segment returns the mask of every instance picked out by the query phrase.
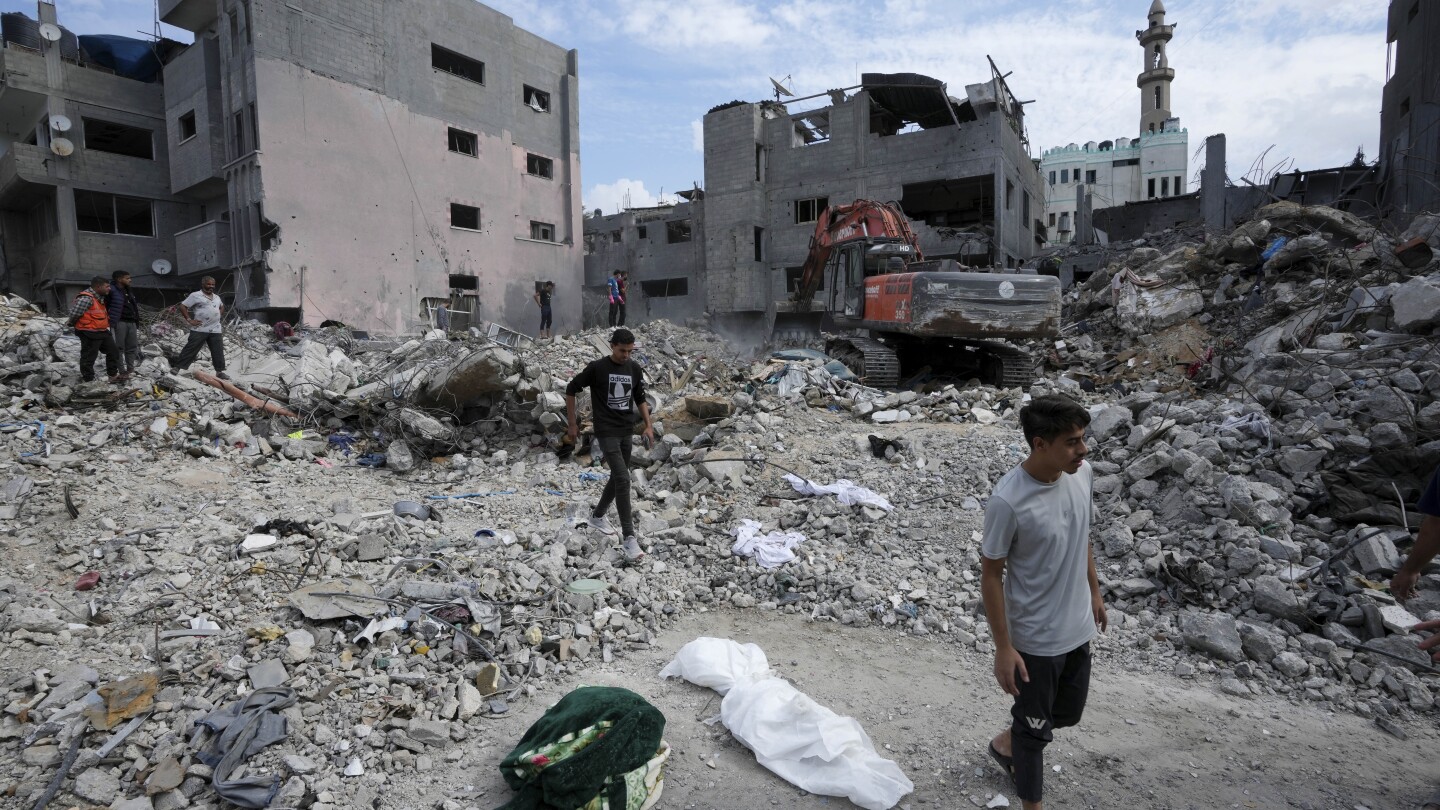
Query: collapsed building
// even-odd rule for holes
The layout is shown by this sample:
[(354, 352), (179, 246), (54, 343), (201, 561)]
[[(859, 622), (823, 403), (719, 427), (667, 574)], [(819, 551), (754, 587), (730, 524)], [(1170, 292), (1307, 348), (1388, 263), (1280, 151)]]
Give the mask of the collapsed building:
[[(358, 3), (166, 0), (158, 5), (159, 20), (195, 34), (193, 45), (97, 37), (124, 57), (103, 63), (65, 33), (54, 42), (25, 30), (37, 24), (23, 15), (6, 15), (5, 81), (0, 126), (6, 133), (0, 174), (8, 289), (54, 310), (98, 272), (130, 270), (139, 289), (193, 290), (202, 274), (215, 275), (232, 307), (261, 320), (311, 324), (333, 319), (374, 332), (399, 333), (434, 324), (442, 304), (453, 328), (527, 320), (536, 281), (553, 280), (562, 291), (581, 283), (577, 54), (516, 27), (510, 18), (470, 0), (447, 0), (404, 9), (376, 0)], [(558, 329), (579, 326), (579, 297), (559, 295), (554, 304)], [(39, 2), (39, 20), (53, 26), (55, 6)], [(155, 306), (177, 299), (158, 295)]]
[(696, 189), (678, 193), (686, 201), (641, 208), (629, 208), (617, 214), (587, 217), (584, 225), (585, 307), (583, 320), (586, 325), (606, 323), (608, 315), (607, 281), (616, 270), (628, 273), (627, 323), (662, 318), (677, 322), (704, 316), (705, 310), (705, 291), (703, 218), (704, 192)]

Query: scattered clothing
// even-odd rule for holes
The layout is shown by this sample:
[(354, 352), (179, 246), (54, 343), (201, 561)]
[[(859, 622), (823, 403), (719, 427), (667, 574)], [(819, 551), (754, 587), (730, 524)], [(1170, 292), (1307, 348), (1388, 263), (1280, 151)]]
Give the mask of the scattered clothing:
[(196, 722), (218, 734), (208, 750), (199, 755), (200, 761), (213, 768), (212, 785), (222, 799), (243, 808), (265, 808), (275, 798), (281, 783), (279, 775), (255, 775), (232, 779), (228, 778), (238, 767), (264, 748), (283, 741), (288, 735), (286, 719), (281, 711), (297, 702), (297, 692), (287, 687), (267, 687), (254, 690), (244, 697), (206, 715)]
[(797, 492), (808, 496), (834, 495), (845, 505), (858, 505), (892, 511), (894, 507), (888, 500), (871, 490), (854, 484), (850, 480), (840, 479), (830, 485), (819, 485), (809, 480), (788, 473), (785, 478)]
[(753, 557), (762, 568), (772, 569), (794, 560), (796, 556), (792, 550), (806, 539), (804, 535), (797, 532), (785, 532), (773, 531), (765, 535), (760, 534), (761, 524), (757, 521), (745, 518), (732, 532), (737, 538), (731, 552), (739, 556)]

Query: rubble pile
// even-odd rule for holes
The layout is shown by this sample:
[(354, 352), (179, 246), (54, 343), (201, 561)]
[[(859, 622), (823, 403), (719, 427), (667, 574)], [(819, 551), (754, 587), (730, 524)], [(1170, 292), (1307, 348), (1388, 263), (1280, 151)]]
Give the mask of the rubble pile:
[[(1124, 250), (1070, 296), (1071, 326), (1047, 355), (1047, 376), (1026, 392), (944, 380), (893, 392), (864, 388), (825, 358), (799, 351), (755, 362), (710, 333), (659, 322), (634, 327), (660, 441), (635, 447), (634, 506), (646, 559), (627, 566), (615, 540), (577, 523), (598, 497), (607, 473), (586, 442), (565, 446), (565, 382), (608, 348), (606, 329), (509, 346), (478, 335), (364, 341), (337, 327), (282, 338), (253, 323), (230, 328), (225, 339), (236, 393), (167, 366), (181, 333), (152, 326), (141, 371), (127, 385), (77, 384), (74, 342), (56, 322), (14, 298), (0, 306), (0, 533), (11, 562), (0, 581), (1, 751), (10, 793), (32, 807), (53, 789), (70, 801), (132, 808), (248, 806), (308, 806), (321, 809), (370, 805), (392, 777), (453, 767), (490, 767), (486, 719), (510, 713), (544, 682), (649, 646), (673, 616), (722, 608), (763, 610), (947, 639), (966, 657), (994, 652), (981, 604), (979, 538), (985, 500), (997, 480), (1026, 456), (1015, 415), (1028, 397), (1061, 390), (1090, 407), (1097, 565), (1112, 625), (1097, 649), (1127, 665), (1204, 679), (1233, 696), (1286, 695), (1387, 721), (1434, 710), (1439, 680), (1408, 631), (1418, 620), (1440, 617), (1440, 575), (1426, 574), (1409, 604), (1397, 606), (1385, 587), (1419, 515), (1404, 512), (1440, 459), (1440, 359), (1434, 349), (1440, 308), (1423, 304), (1440, 288), (1440, 219), (1423, 217), (1394, 239), (1339, 211), (1275, 204), (1229, 235), (1204, 242), (1162, 237)], [(218, 749), (223, 725), (284, 717), (284, 731), (243, 758)]]

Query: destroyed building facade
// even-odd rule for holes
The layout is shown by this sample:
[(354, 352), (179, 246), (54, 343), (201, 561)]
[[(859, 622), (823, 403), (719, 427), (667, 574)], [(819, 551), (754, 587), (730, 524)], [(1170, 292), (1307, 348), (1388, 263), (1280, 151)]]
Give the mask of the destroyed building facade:
[(1440, 167), (1440, 62), (1434, 54), (1434, 44), (1440, 36), (1440, 10), (1435, 3), (1422, 0), (1390, 0), (1387, 29), (1387, 80), (1383, 90), (1380, 143), (1383, 184), (1381, 204), (1394, 223), (1403, 224), (1421, 211), (1435, 211), (1440, 205), (1440, 189), (1435, 179)]
[(581, 283), (577, 54), (516, 27), (509, 17), (471, 0), (397, 4), (380, 1), (160, 0), (160, 20), (194, 33), (196, 42), (165, 65), (165, 122), (171, 152), (170, 191), (203, 207), (202, 221), (175, 234), (179, 273), (221, 275), (236, 307), (262, 318), (315, 325), (331, 319), (365, 330), (394, 334), (435, 322), (439, 305), (446, 305), (452, 329), (484, 321), (514, 323), (531, 320), (536, 281), (554, 280), (556, 329), (578, 327)]
[[(175, 260), (173, 233), (199, 223), (200, 209), (171, 195), (168, 142), (164, 135), (165, 104), (162, 85), (156, 81), (160, 57), (176, 44), (165, 40), (157, 44), (108, 36), (80, 36), (59, 26), (55, 5), (40, 1), (36, 19), (15, 11), (0, 16), (0, 175), (0, 230), (3, 236), (0, 288), (23, 296), (53, 312), (63, 310), (92, 277), (123, 269), (133, 274), (133, 288), (144, 305), (177, 301), (180, 281), (169, 271)], [(135, 60), (124, 50), (128, 44), (144, 45), (143, 56)]]
[(734, 102), (716, 107), (704, 116), (705, 195), (704, 240), (706, 303), (712, 315), (740, 326), (765, 326), (798, 285), (817, 219), (826, 207), (863, 199), (897, 201), (909, 218), (927, 258), (953, 258), (967, 266), (1016, 268), (1045, 241), (1039, 215), (1043, 191), (1035, 164), (1029, 156), (1023, 109), (994, 66), (989, 80), (966, 87), (966, 98), (953, 99), (941, 81), (916, 74), (863, 74), (861, 86), (819, 94), (830, 105), (801, 110), (810, 96), (786, 102)]
[(640, 208), (628, 208), (616, 214), (586, 217), (584, 224), (585, 295), (583, 321), (585, 327), (608, 323), (607, 281), (615, 271), (628, 272), (627, 324), (663, 318), (678, 323), (705, 315), (703, 210), (704, 193), (698, 189), (680, 193), (686, 201)]
[(1040, 167), (1046, 190), (1045, 214), (1050, 246), (1085, 241), (1082, 237), (1083, 208), (1097, 209), (1115, 207), (1131, 202), (1182, 196), (1188, 187), (1188, 134), (1172, 111), (1171, 85), (1175, 77), (1175, 69), (1169, 65), (1168, 46), (1176, 25), (1165, 23), (1166, 11), (1161, 0), (1154, 0), (1149, 10), (1147, 29), (1136, 31), (1136, 37), (1144, 52), (1144, 62), (1137, 78), (1141, 104), (1138, 137), (1089, 142), (1044, 150)]

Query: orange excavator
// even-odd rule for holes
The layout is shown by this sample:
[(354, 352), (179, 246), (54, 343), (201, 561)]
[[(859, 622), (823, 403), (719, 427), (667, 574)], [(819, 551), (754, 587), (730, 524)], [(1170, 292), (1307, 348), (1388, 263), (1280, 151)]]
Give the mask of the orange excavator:
[[(796, 292), (775, 320), (778, 334), (801, 330), (814, 334), (822, 325), (841, 335), (827, 342), (827, 353), (841, 360), (868, 385), (885, 388), (897, 386), (902, 374), (911, 375), (926, 367), (938, 372), (970, 377), (1001, 387), (1027, 386), (1034, 380), (1034, 360), (1026, 351), (1002, 341), (1057, 336), (1061, 312), (1060, 280), (1046, 275), (972, 271), (952, 259), (926, 260), (906, 217), (897, 203), (859, 200), (825, 209), (819, 216)], [(825, 293), (818, 301), (815, 294), (823, 288)]]

